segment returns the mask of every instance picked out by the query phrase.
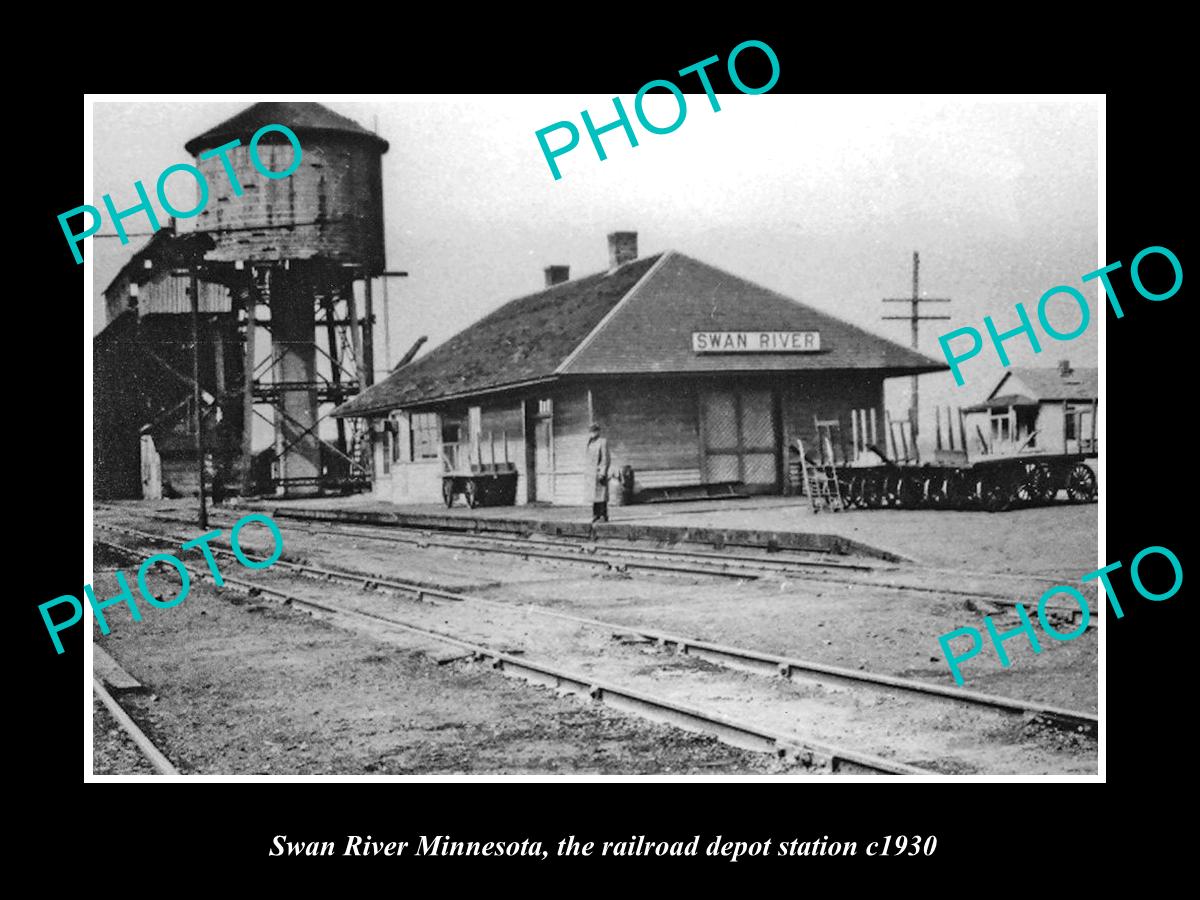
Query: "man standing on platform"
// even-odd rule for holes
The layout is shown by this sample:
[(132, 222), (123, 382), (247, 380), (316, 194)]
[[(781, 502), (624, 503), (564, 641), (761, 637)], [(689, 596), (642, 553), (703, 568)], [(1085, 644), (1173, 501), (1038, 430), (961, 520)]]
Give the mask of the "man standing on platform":
[(593, 524), (600, 521), (608, 522), (607, 506), (608, 500), (610, 458), (606, 439), (601, 434), (601, 426), (594, 422), (590, 425), (585, 470), (592, 486), (593, 506)]

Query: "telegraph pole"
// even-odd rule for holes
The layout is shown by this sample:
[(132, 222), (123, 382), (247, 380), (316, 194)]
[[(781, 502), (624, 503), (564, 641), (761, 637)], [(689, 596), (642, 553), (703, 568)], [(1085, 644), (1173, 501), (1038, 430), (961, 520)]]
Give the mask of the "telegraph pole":
[[(911, 298), (884, 298), (882, 302), (904, 302), (911, 303), (911, 311), (909, 315), (901, 316), (882, 316), (886, 320), (907, 320), (911, 322), (911, 345), (914, 350), (919, 350), (919, 321), (948, 320), (951, 316), (944, 315), (922, 316), (919, 311), (919, 304), (923, 302), (938, 303), (951, 302), (950, 298), (921, 298), (919, 292), (919, 253), (913, 251), (912, 292)], [(919, 430), (919, 376), (914, 374), (912, 378), (910, 413), (912, 425), (914, 444)]]
[(193, 342), (192, 363), (193, 396), (196, 422), (195, 448), (197, 459), (199, 502), (199, 529), (205, 533), (208, 529), (205, 481), (205, 468), (203, 430), (203, 419), (201, 406), (202, 394), (200, 382), (199, 335), (199, 295), (198, 262), (193, 261), (190, 267), (190, 298)]

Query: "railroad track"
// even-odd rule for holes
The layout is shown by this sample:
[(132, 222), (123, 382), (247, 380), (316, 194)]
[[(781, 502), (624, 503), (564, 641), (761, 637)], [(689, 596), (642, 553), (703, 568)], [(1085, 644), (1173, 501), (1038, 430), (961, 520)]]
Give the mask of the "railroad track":
[[(634, 635), (654, 642), (659, 646), (724, 665), (730, 665), (759, 674), (777, 675), (789, 679), (802, 673), (826, 676), (856, 683), (871, 684), (944, 698), (959, 703), (979, 705), (1019, 714), (1032, 714), (1047, 722), (1073, 729), (1082, 727), (1094, 734), (1099, 723), (1096, 715), (982, 693), (962, 690), (893, 676), (868, 673), (790, 657), (714, 643), (637, 626), (570, 614), (532, 604), (517, 604), (429, 586), (419, 582), (379, 574), (343, 569), (334, 569), (281, 559), (274, 564), (323, 581), (337, 581), (355, 587), (390, 590), (421, 602), (466, 603), (488, 608), (519, 609), (532, 614), (570, 622), (606, 631)], [(97, 527), (118, 530), (137, 537), (170, 544), (176, 542), (178, 536), (163, 536), (126, 527), (104, 524)], [(232, 551), (213, 542), (222, 555), (231, 559)]]
[[(555, 564), (581, 565), (611, 571), (637, 570), (662, 574), (702, 576), (740, 580), (756, 580), (764, 576), (789, 576), (809, 582), (868, 587), (904, 593), (961, 596), (1015, 609), (1016, 603), (1029, 603), (1010, 594), (953, 587), (943, 582), (946, 575), (1000, 578), (1049, 585), (1056, 583), (1042, 576), (967, 572), (943, 569), (918, 569), (823, 560), (775, 560), (755, 556), (659, 548), (607, 547), (545, 537), (536, 539), (463, 533), (452, 538), (437, 533), (403, 526), (347, 526), (331, 522), (321, 527), (297, 524), (293, 519), (283, 524), (276, 520), (280, 528), (313, 535), (335, 534), (393, 544), (405, 544), (422, 548), (435, 547), (482, 554), (500, 554)], [(917, 578), (928, 577), (934, 584), (894, 583), (885, 580), (851, 577), (840, 572), (854, 572)], [(1078, 621), (1082, 614), (1077, 605), (1051, 601), (1046, 607)], [(151, 519), (190, 524), (190, 519), (150, 512)], [(1088, 629), (1097, 628), (1099, 618), (1095, 609), (1090, 607)]]
[[(826, 765), (833, 771), (856, 770), (873, 774), (931, 775), (938, 772), (809, 739), (801, 735), (766, 728), (587, 675), (501, 651), (433, 629), (423, 627), (388, 616), (336, 605), (274, 586), (223, 575), (224, 586), (258, 596), (275, 598), (287, 604), (349, 624), (379, 625), (453, 646), (499, 672), (566, 693), (589, 698), (646, 718), (713, 735), (733, 746), (790, 757), (805, 765)], [(138, 549), (107, 541), (96, 540), (110, 550), (137, 559), (142, 555)], [(212, 582), (211, 574), (188, 565), (192, 578)]]
[(93, 676), (93, 692), (109, 711), (119, 726), (133, 742), (142, 754), (160, 774), (171, 776), (180, 774), (171, 762), (145, 734), (103, 685), (99, 679)]
[[(549, 538), (515, 537), (466, 533), (449, 537), (443, 533), (403, 526), (387, 526), (386, 529), (335, 524), (316, 526), (285, 519), (284, 524), (276, 520), (280, 528), (316, 535), (335, 534), (389, 543), (412, 545), (423, 549), (432, 547), (487, 554), (511, 555), (522, 559), (555, 562), (619, 571), (638, 570), (652, 573), (696, 575), (741, 580), (753, 580), (765, 573), (807, 575), (811, 567), (847, 570), (874, 571), (875, 567), (859, 564), (811, 560), (773, 560), (727, 554), (620, 547), (608, 547)], [(190, 520), (151, 512), (148, 516), (157, 520), (183, 523)]]
[[(371, 573), (331, 569), (282, 560), (275, 564), (301, 577), (339, 583), (357, 589), (382, 590), (428, 603), (485, 609), (510, 615), (519, 612), (594, 630), (709, 662), (726, 669), (736, 669), (804, 685), (848, 685), (852, 691), (901, 692), (928, 701), (1002, 714), (1006, 719), (1014, 715), (1094, 736), (1098, 724), (1096, 715), (895, 677), (862, 672), (773, 654), (701, 641), (660, 631), (568, 614), (532, 605), (520, 605), (462, 594)], [(690, 706), (685, 707), (642, 692), (543, 662), (535, 662), (493, 649), (454, 633), (370, 611), (354, 610), (297, 594), (295, 589), (243, 583), (247, 589), (271, 593), (284, 601), (332, 614), (374, 619), (451, 644), (538, 683), (550, 684), (577, 693), (600, 686), (600, 693), (618, 707), (625, 706), (676, 724), (702, 725), (705, 715), (712, 719), (710, 726), (700, 728), (725, 739), (735, 732), (735, 745), (759, 750), (801, 747), (798, 753), (828, 759), (835, 768), (838, 760), (862, 769), (864, 754), (794, 735), (784, 740), (778, 732)], [(149, 542), (176, 543), (178, 539), (120, 526), (102, 526)], [(136, 555), (136, 550), (102, 541), (122, 553)], [(228, 557), (233, 553), (214, 544), (214, 551)], [(869, 758), (875, 762), (892, 762), (876, 755)], [(751, 733), (760, 735), (755, 741), (748, 741)], [(478, 614), (471, 614), (472, 621), (483, 618)], [(936, 771), (909, 766), (923, 772)]]

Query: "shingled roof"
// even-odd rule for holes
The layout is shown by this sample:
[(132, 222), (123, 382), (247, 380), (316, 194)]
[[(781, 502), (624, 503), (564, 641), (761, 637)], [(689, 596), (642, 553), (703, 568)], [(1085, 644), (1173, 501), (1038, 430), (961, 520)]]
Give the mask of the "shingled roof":
[(235, 138), (248, 139), (260, 128), (269, 124), (282, 124), (292, 129), (299, 136), (305, 133), (338, 133), (363, 139), (375, 143), (381, 152), (386, 152), (389, 146), (387, 142), (348, 117), (339, 114), (318, 103), (308, 102), (259, 102), (187, 142), (184, 149), (193, 156), (202, 150), (219, 146)]
[(1027, 390), (1027, 396), (1039, 401), (1093, 401), (1098, 399), (1098, 368), (1083, 368), (1071, 369), (1064, 373), (1058, 368), (1028, 367), (1015, 367), (1008, 370), (992, 392), (992, 398), (1007, 384), (1010, 393), (1014, 386), (1008, 382), (1014, 379)]
[(406, 405), (456, 395), (475, 393), (551, 376), (563, 361), (633, 287), (660, 257), (655, 256), (630, 262), (611, 273), (600, 273), (558, 285), (507, 303), (425, 355), (335, 409), (333, 415), (342, 417), (389, 411)]
[[(946, 370), (948, 365), (678, 252), (669, 251), (511, 301), (429, 353), (336, 409), (334, 416), (369, 415), (561, 376), (848, 369), (886, 370), (895, 375)], [(696, 354), (692, 349), (692, 331), (820, 331), (821, 351), (813, 353), (746, 353)]]

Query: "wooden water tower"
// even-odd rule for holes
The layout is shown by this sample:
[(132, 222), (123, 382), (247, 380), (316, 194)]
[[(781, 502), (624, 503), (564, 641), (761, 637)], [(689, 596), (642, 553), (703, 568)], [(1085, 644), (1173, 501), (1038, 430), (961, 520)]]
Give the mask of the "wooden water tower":
[[(385, 270), (381, 158), (389, 143), (354, 122), (317, 103), (269, 102), (254, 105), (185, 144), (208, 181), (211, 196), (202, 213), (188, 224), (211, 235), (215, 246), (203, 257), (207, 276), (233, 287), (240, 296), (244, 312), (245, 365), (242, 482), (249, 493), (253, 477), (251, 442), (256, 404), (270, 406), (274, 435), (274, 462), (270, 477), (277, 493), (298, 497), (366, 480), (368, 463), (355, 434), (348, 441), (343, 422), (337, 419), (337, 439), (322, 440), (318, 428), (329, 409), (373, 383), (373, 332), (370, 280)], [(254, 164), (250, 144), (257, 132), (266, 125), (285, 125), (301, 144), (300, 163), (287, 177), (269, 178)], [(260, 135), (255, 151), (259, 165), (273, 173), (287, 172), (295, 162), (295, 150), (286, 134), (272, 130)], [(256, 359), (257, 326), (268, 327), (272, 344), (269, 360)], [(363, 280), (365, 315), (360, 315), (354, 292), (354, 281)], [(240, 143), (204, 160), (200, 155), (236, 141)]]

